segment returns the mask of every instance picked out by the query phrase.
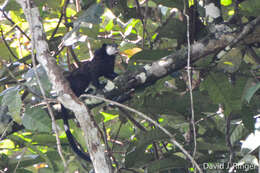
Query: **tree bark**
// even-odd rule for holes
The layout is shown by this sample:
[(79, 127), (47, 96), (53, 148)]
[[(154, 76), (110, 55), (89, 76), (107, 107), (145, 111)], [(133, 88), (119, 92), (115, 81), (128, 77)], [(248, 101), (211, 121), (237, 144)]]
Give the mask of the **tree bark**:
[(36, 6), (33, 0), (17, 0), (23, 9), (25, 15), (28, 22), (32, 37), (32, 43), (34, 45), (36, 52), (36, 57), (39, 63), (42, 65), (46, 72), (54, 90), (58, 95), (58, 99), (64, 106), (72, 111), (80, 124), (82, 131), (83, 129), (86, 144), (96, 173), (113, 173), (112, 167), (104, 148), (102, 145), (101, 140), (98, 129), (95, 125), (94, 121), (92, 121), (89, 109), (76, 97), (70, 88), (68, 81), (64, 77), (61, 68), (57, 64), (55, 58), (51, 56), (49, 50), (46, 38), (38, 8)]

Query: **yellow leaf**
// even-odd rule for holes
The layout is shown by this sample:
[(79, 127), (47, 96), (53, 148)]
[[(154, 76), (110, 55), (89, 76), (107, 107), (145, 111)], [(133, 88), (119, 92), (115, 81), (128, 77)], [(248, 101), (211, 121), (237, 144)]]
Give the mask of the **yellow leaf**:
[(134, 48), (125, 50), (124, 52), (123, 50), (123, 54), (128, 55), (126, 56), (130, 57), (141, 51), (142, 51), (142, 49), (137, 47)]
[(232, 4), (232, 0), (221, 0), (221, 5), (226, 6), (228, 6)]
[(233, 66), (235, 65), (231, 62), (225, 61), (226, 62), (222, 62), (227, 65)]

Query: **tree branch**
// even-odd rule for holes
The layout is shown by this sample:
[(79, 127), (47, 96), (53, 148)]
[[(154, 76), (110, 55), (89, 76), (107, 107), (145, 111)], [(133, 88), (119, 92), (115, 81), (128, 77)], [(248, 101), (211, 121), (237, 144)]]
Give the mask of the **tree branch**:
[(112, 169), (109, 160), (101, 143), (99, 132), (97, 128), (91, 118), (89, 109), (76, 97), (70, 88), (68, 81), (64, 77), (61, 69), (57, 64), (55, 60), (51, 55), (49, 51), (48, 45), (44, 31), (39, 11), (35, 4), (33, 0), (27, 1), (31, 4), (29, 4), (24, 0), (16, 0), (22, 7), (27, 20), (29, 22), (29, 26), (32, 31), (32, 38), (35, 42), (36, 57), (45, 70), (52, 85), (54, 90), (58, 95), (58, 100), (67, 108), (73, 111), (77, 119), (80, 123), (82, 129), (84, 133), (85, 141), (96, 173), (112, 173)]
[[(187, 63), (186, 58), (188, 54), (187, 47), (177, 51), (172, 54), (162, 58), (161, 59), (150, 64), (145, 65), (139, 68), (132, 72), (127, 72), (115, 79), (115, 84), (116, 86), (114, 90), (105, 93), (105, 97), (114, 100), (118, 101), (122, 101), (120, 98), (121, 95), (126, 93), (135, 88), (146, 86), (152, 84), (158, 80), (170, 74), (186, 67)], [(234, 47), (238, 44), (251, 44), (260, 41), (259, 31), (260, 17), (258, 17), (246, 25), (245, 25), (242, 31), (235, 33), (223, 33), (216, 39), (214, 35), (210, 35), (200, 41), (196, 42), (191, 45), (191, 50), (190, 54), (192, 63), (200, 59), (207, 58), (207, 56), (213, 53), (223, 50), (229, 50)]]

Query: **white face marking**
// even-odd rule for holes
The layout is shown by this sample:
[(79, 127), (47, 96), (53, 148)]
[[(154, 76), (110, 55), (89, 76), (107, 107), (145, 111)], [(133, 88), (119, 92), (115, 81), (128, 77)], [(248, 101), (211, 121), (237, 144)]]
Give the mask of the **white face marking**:
[(206, 16), (208, 17), (212, 17), (214, 19), (220, 16), (220, 9), (213, 4), (215, 3), (212, 3), (205, 5)]
[(107, 45), (106, 47), (106, 51), (107, 55), (114, 55), (118, 53), (117, 47), (111, 45)]

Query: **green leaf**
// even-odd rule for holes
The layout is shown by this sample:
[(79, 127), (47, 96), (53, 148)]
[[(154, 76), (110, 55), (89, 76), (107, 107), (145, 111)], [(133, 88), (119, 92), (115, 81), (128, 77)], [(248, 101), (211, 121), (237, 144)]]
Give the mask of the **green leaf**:
[(61, 2), (61, 0), (47, 0), (47, 4), (50, 8), (55, 9), (56, 9), (60, 8)]
[[(34, 134), (31, 138), (33, 143), (37, 143), (39, 145), (56, 145), (56, 137), (54, 135), (50, 134), (42, 133), (37, 133), (39, 134)], [(61, 140), (62, 143), (65, 142), (67, 143), (67, 139), (64, 138), (62, 139)]]
[(205, 150), (220, 151), (228, 151), (228, 150), (227, 146), (223, 143), (219, 143), (221, 142), (217, 143), (213, 144), (214, 143), (209, 143), (201, 141), (198, 141), (197, 144), (197, 149), (200, 150)]
[(11, 19), (15, 22), (13, 23), (19, 24), (22, 20), (20, 16), (19, 17), (20, 13), (21, 12), (14, 11), (10, 11), (10, 13)]
[[(139, 167), (148, 162), (153, 160), (154, 156), (153, 154), (145, 152), (146, 148), (155, 141), (164, 140), (165, 140), (169, 138), (165, 133), (158, 129), (154, 129), (148, 132), (138, 134), (137, 139), (138, 140), (130, 144), (128, 151), (130, 152), (126, 155), (126, 165), (127, 167), (131, 167), (138, 166)], [(139, 158), (137, 161), (136, 158)]]
[[(20, 167), (27, 167), (35, 165), (33, 164), (38, 164), (44, 162), (44, 159), (39, 156), (33, 155), (32, 154), (30, 155), (26, 154), (24, 158), (19, 162)], [(8, 165), (8, 172), (15, 172), (14, 170), (18, 167), (17, 166), (18, 162), (16, 158), (13, 158), (9, 160)], [(18, 173), (17, 169), (16, 171)]]
[(186, 24), (178, 19), (172, 18), (174, 19), (172, 19), (164, 26), (159, 30), (159, 34), (158, 36), (160, 37), (171, 38), (179, 40), (184, 40), (186, 37)]
[(113, 20), (112, 21), (111, 19), (105, 27), (106, 31), (111, 31), (112, 30), (114, 25)]
[(203, 82), (200, 87), (201, 90), (207, 90), (213, 102), (217, 104), (222, 104), (224, 105), (225, 115), (227, 116), (234, 110), (240, 110), (242, 105), (242, 95), (243, 91), (246, 81), (246, 79), (242, 77), (236, 80), (234, 85), (231, 84), (226, 76), (222, 74), (218, 74), (210, 73), (206, 79)]
[(7, 11), (18, 10), (22, 7), (15, 1), (17, 0), (10, 0), (4, 10)]
[(232, 145), (234, 145), (237, 141), (241, 140), (242, 136), (243, 138), (245, 134), (248, 134), (248, 131), (242, 123), (241, 123), (237, 125), (232, 132), (230, 136), (230, 140)]
[(130, 61), (134, 62), (138, 61), (136, 62), (149, 62), (157, 60), (172, 53), (172, 51), (164, 50), (142, 50), (131, 57)]
[(91, 6), (85, 11), (83, 11), (76, 22), (81, 22), (79, 23), (83, 22), (95, 24), (99, 24), (101, 21), (101, 16), (104, 12), (104, 8), (100, 5), (99, 4), (95, 4)]
[(221, 5), (226, 6), (228, 6), (232, 4), (232, 0), (221, 0)]
[(118, 117), (120, 115), (114, 115), (109, 113), (103, 112), (100, 113), (104, 116), (104, 119), (105, 117), (104, 122), (106, 122), (110, 120), (112, 120)]
[(8, 110), (10, 113), (15, 122), (19, 123), (20, 125), (21, 121), (21, 118), (20, 113), (22, 105), (21, 97), (19, 93), (19, 88), (17, 87), (12, 87), (5, 93), (2, 100), (2, 104), (5, 106), (8, 106)]
[(3, 139), (5, 140), (1, 140), (0, 147), (0, 148), (4, 149), (2, 148), (7, 149), (14, 149), (15, 148), (15, 144), (12, 140), (8, 139)]
[[(64, 45), (68, 46), (82, 40), (83, 38), (82, 42), (84, 39), (84, 37), (80, 37), (77, 33), (79, 29), (85, 33), (89, 36), (96, 38), (96, 36), (98, 33), (99, 29), (99, 25), (101, 21), (101, 16), (104, 12), (104, 8), (100, 5), (99, 4), (95, 4), (91, 6), (85, 11), (81, 11), (81, 12), (77, 14), (79, 16), (77, 20), (73, 23), (74, 26), (72, 30), (65, 35), (63, 39), (64, 43)], [(84, 27), (84, 31), (83, 29)]]
[(69, 6), (66, 8), (66, 13), (68, 17), (71, 17), (77, 14), (76, 9), (74, 9)]
[(247, 129), (251, 131), (251, 133), (254, 129), (255, 122), (254, 117), (255, 113), (254, 115), (254, 110), (253, 110), (248, 106), (243, 106), (243, 107), (240, 113), (242, 114), (242, 119), (243, 123)]
[(245, 1), (241, 3), (240, 4), (239, 6), (241, 9), (242, 14), (250, 17), (251, 16), (258, 16), (260, 13), (260, 1), (258, 0), (248, 0), (246, 1)]
[(231, 49), (228, 53), (223, 56), (217, 66), (220, 69), (227, 72), (232, 73), (236, 72), (239, 68), (242, 61), (243, 56), (242, 55), (240, 49), (236, 48), (232, 48), (234, 49)]
[(48, 115), (45, 111), (40, 108), (36, 107), (32, 108), (26, 108), (26, 110), (22, 119), (22, 123), (25, 127), (25, 128), (33, 131), (44, 132), (50, 132), (52, 128), (51, 127), (51, 121)]
[[(188, 93), (184, 95), (179, 95), (171, 91), (169, 91), (161, 92), (162, 88), (158, 88), (158, 90), (162, 93), (158, 93), (154, 91), (156, 90), (153, 86), (150, 91), (152, 93), (144, 93), (143, 92), (141, 96), (137, 96), (137, 98), (134, 98), (132, 103), (134, 107), (142, 112), (148, 113), (148, 115), (152, 115), (156, 114), (173, 116), (174, 118), (169, 119), (169, 123), (171, 127), (174, 127), (175, 123), (182, 123), (187, 122), (182, 120), (184, 118), (188, 116), (190, 116), (190, 97)], [(218, 105), (213, 103), (207, 93), (205, 92), (194, 91), (193, 93), (194, 99), (194, 105), (196, 105), (194, 109), (195, 113), (198, 117), (201, 116), (201, 112), (213, 112), (217, 110), (218, 106)], [(158, 87), (158, 83), (161, 81), (157, 81), (157, 85)], [(149, 90), (146, 87), (146, 92)], [(166, 118), (168, 117), (164, 117), (162, 118)], [(153, 95), (150, 94), (155, 94)]]
[[(40, 89), (34, 71), (34, 69), (29, 69), (28, 72), (22, 77), (27, 80), (26, 81), (25, 85), (31, 89), (29, 90), (31, 90), (36, 93), (40, 95), (41, 95)], [(51, 84), (45, 71), (43, 67), (42, 66), (38, 66), (36, 69), (37, 72), (40, 78), (39, 78), (43, 88), (47, 94), (47, 96), (50, 96)]]
[[(0, 43), (0, 45), (1, 59), (6, 60), (10, 60), (10, 57), (12, 57), (8, 49), (2, 40)], [(16, 51), (17, 50), (12, 47), (9, 48), (15, 53)]]
[(184, 167), (188, 167), (188, 161), (178, 156), (173, 155), (173, 156), (168, 157), (165, 159), (157, 160), (149, 164), (148, 171), (149, 173), (162, 171), (177, 168)]
[(89, 27), (85, 27), (81, 25), (80, 29), (80, 33), (81, 33), (88, 36), (89, 37), (96, 38), (99, 33), (99, 25), (95, 24), (90, 28)]
[(33, 173), (33, 172), (26, 169), (19, 168), (15, 170), (17, 171), (15, 172), (20, 173)]
[(255, 85), (251, 87), (246, 89), (245, 94), (243, 99), (247, 101), (249, 103), (251, 99), (256, 92), (257, 91), (259, 90), (260, 86), (260, 82)]

